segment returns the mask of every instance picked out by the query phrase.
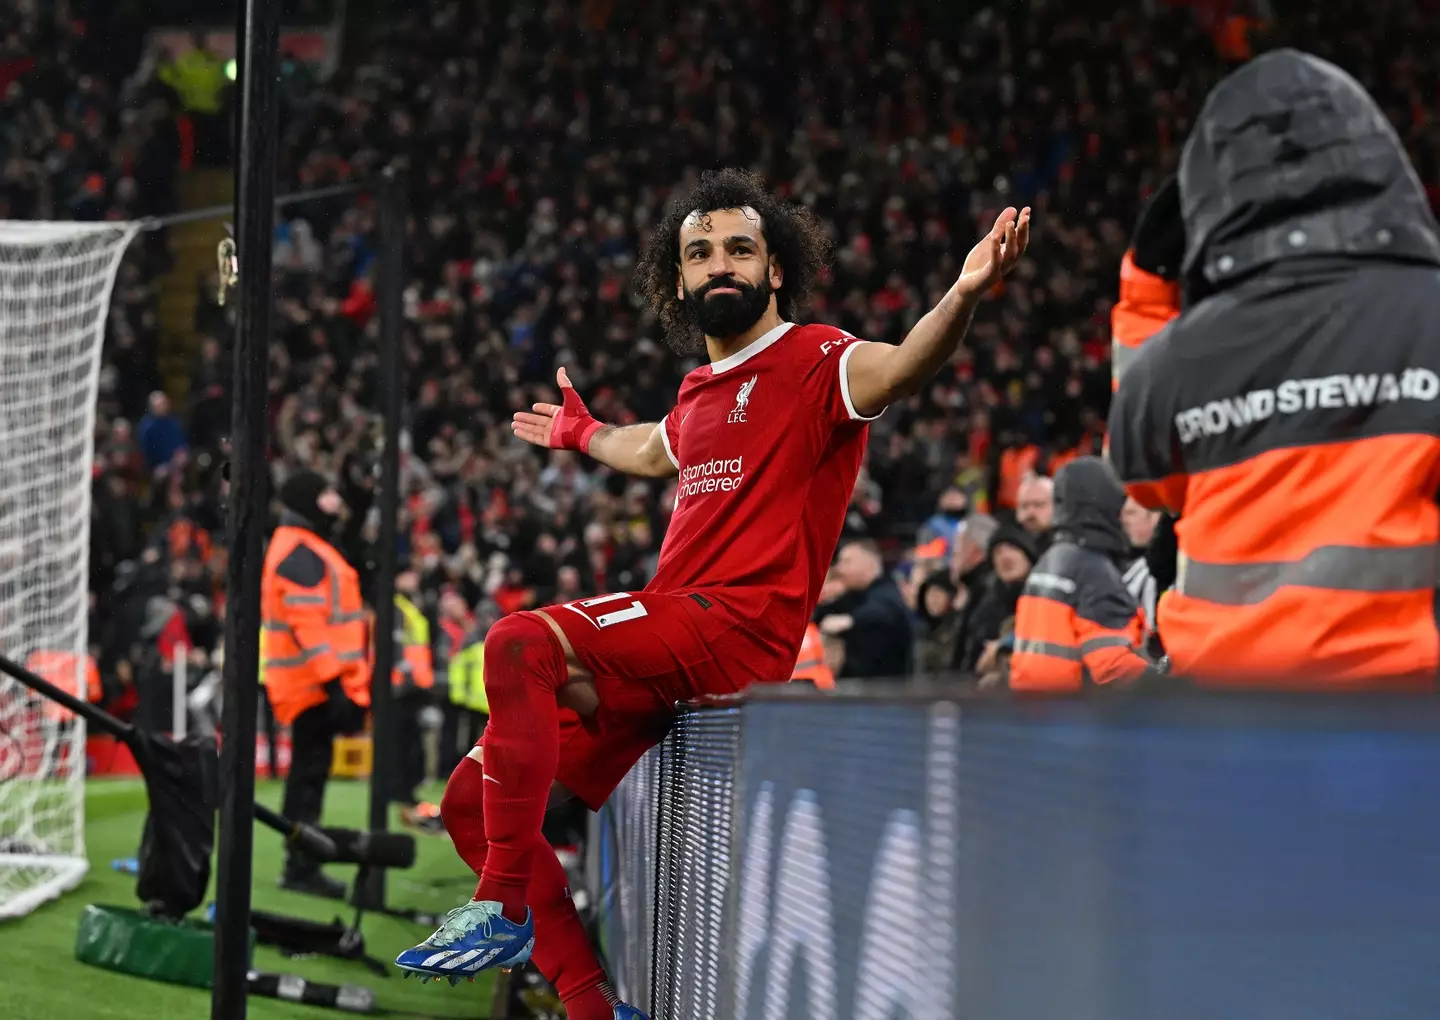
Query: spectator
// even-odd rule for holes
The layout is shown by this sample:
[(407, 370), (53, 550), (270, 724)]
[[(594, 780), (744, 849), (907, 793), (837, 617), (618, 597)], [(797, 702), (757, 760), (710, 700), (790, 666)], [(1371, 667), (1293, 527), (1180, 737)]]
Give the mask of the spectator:
[(944, 572), (927, 577), (920, 585), (916, 597), (916, 610), (919, 621), (919, 634), (916, 653), (916, 672), (922, 676), (950, 672), (959, 656), (959, 647), (964, 621), (957, 603), (957, 588)]
[(949, 575), (957, 590), (957, 603), (961, 617), (960, 630), (955, 646), (956, 656), (947, 667), (952, 670), (963, 670), (966, 662), (972, 658), (966, 636), (976, 630), (976, 614), (993, 579), (989, 548), (999, 526), (994, 518), (984, 514), (971, 514), (958, 530), (952, 551)]
[(1034, 539), (1024, 530), (1013, 527), (1001, 527), (994, 534), (987, 551), (990, 571), (982, 586), (973, 593), (973, 607), (965, 616), (965, 629), (961, 639), (960, 656), (955, 665), (962, 672), (970, 673), (979, 669), (982, 657), (994, 655), (993, 644), (998, 641), (1007, 622), (1015, 616), (1016, 606), (1027, 577), (1038, 556)]
[(895, 678), (909, 676), (913, 663), (913, 629), (910, 614), (894, 581), (885, 574), (882, 557), (874, 542), (856, 539), (841, 546), (834, 571), (844, 588), (844, 594), (834, 602), (820, 608), (818, 620), (822, 635), (841, 638), (845, 648), (842, 678)]
[(1157, 583), (1150, 570), (1147, 554), (1161, 517), (1159, 512), (1148, 510), (1128, 496), (1121, 513), (1121, 523), (1130, 545), (1131, 560), (1125, 567), (1122, 578), (1127, 589), (1145, 615), (1145, 633), (1147, 644), (1155, 633), (1156, 625)]
[(1051, 478), (1039, 475), (1031, 475), (1021, 483), (1016, 507), (1016, 519), (1018, 524), (1033, 537), (1037, 549), (1041, 554), (1049, 547), (1054, 514), (1054, 484)]
[(187, 444), (185, 427), (178, 417), (172, 413), (168, 395), (158, 390), (151, 393), (149, 400), (149, 409), (140, 422), (138, 433), (139, 444), (147, 465), (152, 472), (172, 463), (177, 453), (185, 449)]
[(138, 641), (128, 658), (135, 664), (135, 686), (138, 696), (135, 721), (140, 728), (153, 732), (169, 733), (173, 727), (173, 673), (176, 654), (187, 653), (192, 644), (182, 610), (166, 596), (156, 596), (147, 600), (143, 624), (138, 632)]
[(934, 550), (940, 555), (948, 555), (953, 540), (970, 509), (969, 495), (959, 485), (949, 485), (939, 496), (935, 513), (928, 518), (921, 530), (918, 540), (921, 544), (928, 547), (938, 539), (942, 544)]

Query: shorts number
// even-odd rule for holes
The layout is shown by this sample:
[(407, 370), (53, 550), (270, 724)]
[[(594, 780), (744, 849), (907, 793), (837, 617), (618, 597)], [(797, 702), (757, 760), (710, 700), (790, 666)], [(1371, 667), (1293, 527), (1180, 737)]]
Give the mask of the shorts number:
[[(603, 628), (628, 621), (647, 617), (647, 609), (629, 593), (621, 592), (565, 604), (565, 607), (590, 621), (598, 628)], [(589, 611), (594, 607), (615, 603), (627, 599), (632, 600), (628, 606), (597, 614)]]

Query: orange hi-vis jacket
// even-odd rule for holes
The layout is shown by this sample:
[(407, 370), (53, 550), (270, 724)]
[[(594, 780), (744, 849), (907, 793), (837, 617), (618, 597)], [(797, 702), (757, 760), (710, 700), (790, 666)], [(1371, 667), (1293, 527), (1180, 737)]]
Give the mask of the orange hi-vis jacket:
[(1013, 447), (1005, 449), (1000, 456), (998, 487), (996, 502), (999, 507), (1011, 510), (1016, 508), (1020, 489), (1028, 472), (1034, 469), (1040, 459), (1040, 448), (1033, 444), (1029, 444), (1022, 447)]
[(1181, 301), (1180, 285), (1137, 267), (1132, 250), (1126, 252), (1121, 264), (1119, 298), (1111, 313), (1112, 345), (1111, 361), (1112, 373), (1112, 390), (1118, 388), (1123, 373), (1132, 362), (1143, 344), (1179, 314)]
[(1131, 364), (1109, 412), (1110, 455), (1130, 494), (1142, 505), (1177, 515), (1178, 568), (1175, 588), (1158, 606), (1158, 631), (1174, 672), (1207, 687), (1331, 690), (1435, 689), (1440, 669), (1440, 245), (1440, 232), (1410, 160), (1384, 114), (1354, 79), (1323, 59), (1279, 49), (1249, 61), (1214, 88), (1184, 150), (1180, 171), (1188, 248), (1182, 268), (1187, 307)]
[(823, 640), (817, 625), (812, 622), (807, 624), (796, 666), (791, 677), (791, 681), (807, 681), (813, 683), (819, 689), (833, 689), (835, 684), (833, 672), (824, 660)]
[(329, 543), (308, 529), (287, 525), (276, 529), (267, 551), (262, 578), (262, 667), (265, 687), (277, 722), (288, 725), (305, 710), (328, 700), (323, 685), (338, 678), (345, 694), (362, 708), (370, 705), (369, 627), (357, 573)]
[[(94, 658), (88, 654), (82, 657), (69, 652), (38, 649), (30, 654), (25, 664), (26, 668), (61, 689), (93, 704), (98, 704), (104, 699), (100, 674)], [(45, 699), (45, 711), (48, 716), (58, 721), (70, 720), (75, 713), (58, 703)]]
[(1128, 549), (1119, 521), (1125, 493), (1106, 464), (1097, 457), (1082, 457), (1063, 468), (1055, 479), (1055, 541), (1032, 569), (1017, 604), (1009, 681), (1012, 690), (1035, 692), (1078, 692), (1088, 686), (1136, 680), (1151, 664), (1139, 651), (1144, 641), (1144, 616), (1126, 588), (1115, 560)]
[(427, 690), (434, 687), (433, 655), (429, 647), (406, 643), (403, 647), (401, 660), (404, 669), (397, 667), (392, 673), (392, 681), (396, 687), (412, 687)]
[(405, 596), (397, 593), (394, 598), (396, 615), (394, 633), (394, 639), (398, 657), (392, 672), (392, 686), (399, 691), (433, 689), (435, 677), (429, 623), (423, 612)]

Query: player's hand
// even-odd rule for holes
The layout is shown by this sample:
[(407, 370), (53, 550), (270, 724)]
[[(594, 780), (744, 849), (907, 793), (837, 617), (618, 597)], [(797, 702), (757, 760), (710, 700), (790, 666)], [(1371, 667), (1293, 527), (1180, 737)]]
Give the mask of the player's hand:
[(963, 297), (981, 298), (1016, 265), (1028, 246), (1030, 228), (1031, 210), (1028, 206), (1018, 212), (1014, 207), (1008, 207), (1000, 213), (990, 232), (977, 243), (967, 256), (954, 289)]
[(568, 378), (566, 371), (562, 366), (557, 372), (557, 383), (561, 390), (563, 403), (559, 405), (539, 402), (532, 405), (532, 412), (515, 412), (512, 422), (512, 430), (517, 437), (532, 444), (546, 448), (576, 450), (587, 453), (591, 437), (602, 427), (601, 423), (592, 417)]

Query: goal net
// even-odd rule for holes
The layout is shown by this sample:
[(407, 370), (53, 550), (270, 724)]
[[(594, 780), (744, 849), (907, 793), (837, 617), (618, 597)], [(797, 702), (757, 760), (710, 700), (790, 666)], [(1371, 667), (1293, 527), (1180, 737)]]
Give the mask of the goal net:
[[(0, 653), (86, 698), (87, 604), (93, 438), (104, 327), (120, 259), (139, 226), (132, 224), (101, 224), (0, 222)], [(0, 919), (20, 916), (79, 883), (86, 870), (84, 831), (85, 728), (83, 721), (0, 673)]]

